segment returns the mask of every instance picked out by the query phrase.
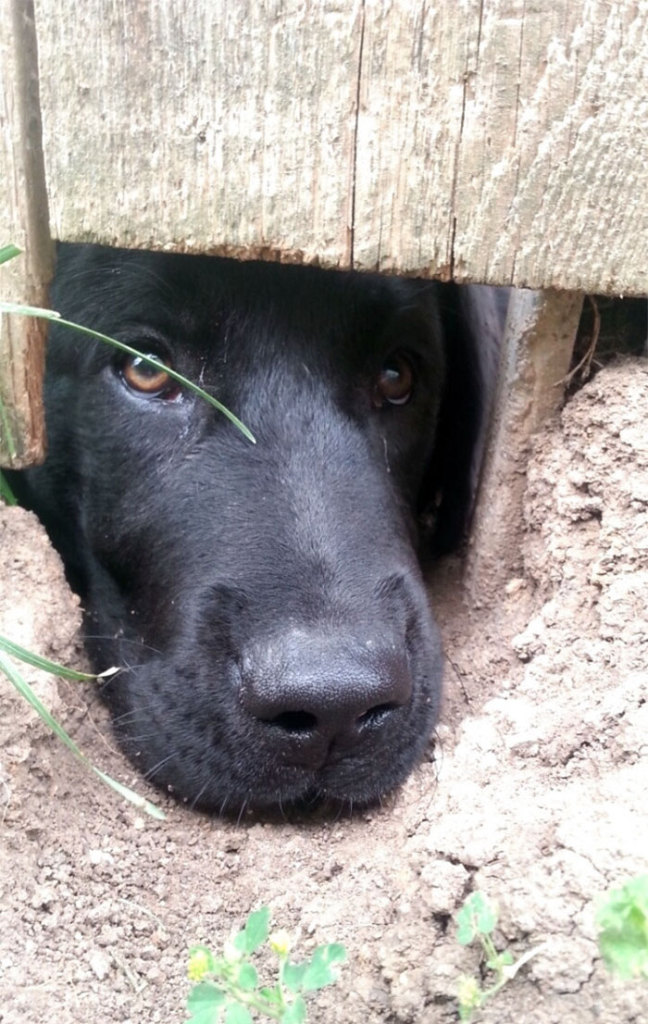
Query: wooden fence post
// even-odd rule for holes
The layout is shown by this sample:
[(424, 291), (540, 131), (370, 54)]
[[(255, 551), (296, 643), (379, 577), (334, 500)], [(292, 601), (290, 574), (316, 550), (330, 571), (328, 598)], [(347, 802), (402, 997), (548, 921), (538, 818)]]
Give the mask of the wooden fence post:
[[(0, 0), (0, 62), (3, 74), (3, 86), (0, 101), (0, 178), (4, 187), (5, 199), (0, 212), (0, 244), (16, 243), (24, 253), (0, 268), (0, 297), (5, 300), (43, 306), (52, 272), (53, 250), (50, 235), (42, 144), (36, 35), (32, 0)], [(44, 358), (45, 323), (35, 320), (5, 315), (0, 317), (0, 464), (17, 468), (42, 460), (45, 448), (44, 428), (41, 396)]]
[(561, 407), (564, 396), (564, 381), (569, 369), (583, 302), (583, 294), (575, 292), (513, 290), (511, 294), (496, 394), (466, 569), (467, 595), (477, 607), (494, 598), (509, 580), (522, 572), (521, 544), (523, 529), (522, 508), (530, 439)]

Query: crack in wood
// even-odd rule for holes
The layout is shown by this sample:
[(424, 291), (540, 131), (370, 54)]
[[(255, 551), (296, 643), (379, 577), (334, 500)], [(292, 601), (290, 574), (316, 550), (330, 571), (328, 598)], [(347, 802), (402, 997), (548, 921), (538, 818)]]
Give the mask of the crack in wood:
[(447, 263), (449, 270), (449, 280), (454, 279), (455, 256), (455, 242), (457, 225), (456, 204), (457, 187), (459, 175), (459, 169), (461, 157), (461, 149), (465, 119), (467, 96), (467, 90), (470, 72), (467, 63), (463, 74), (462, 105), (459, 129), (455, 152), (451, 198), (451, 218), (449, 248)]
[(347, 263), (350, 268), (354, 269), (354, 250), (356, 203), (357, 174), (359, 125), (360, 113), (362, 67), (364, 46), (365, 26), (365, 0), (361, 0), (360, 13), (360, 33), (356, 82), (355, 113), (352, 146), (352, 165), (350, 199), (350, 214), (347, 232)]
[(476, 52), (476, 62), (475, 71), (477, 72), (479, 65), (479, 55), (481, 43), (484, 8), (484, 0), (480, 0), (478, 30)]

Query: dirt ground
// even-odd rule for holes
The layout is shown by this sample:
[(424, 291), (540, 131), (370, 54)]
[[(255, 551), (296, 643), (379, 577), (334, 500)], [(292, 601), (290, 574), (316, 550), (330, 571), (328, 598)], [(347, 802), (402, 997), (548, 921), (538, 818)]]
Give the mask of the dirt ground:
[[(520, 953), (542, 941), (546, 948), (474, 1019), (482, 1024), (637, 1024), (648, 1021), (648, 983), (612, 981), (597, 956), (594, 908), (601, 893), (648, 866), (648, 363), (625, 359), (607, 368), (569, 402), (556, 429), (544, 431), (529, 462), (523, 573), (479, 611), (462, 603), (459, 564), (439, 565), (430, 584), (448, 655), (444, 716), (431, 757), (383, 808), (348, 819), (225, 822), (187, 811), (150, 791), (168, 817), (159, 824), (121, 801), (77, 765), (6, 683), (0, 681), (0, 1021), (4, 1024), (133, 1024), (184, 1021), (186, 950), (197, 940), (219, 945), (253, 908), (269, 903), (277, 924), (294, 932), (304, 953), (319, 942), (343, 941), (349, 955), (340, 984), (313, 997), (308, 1020), (317, 1024), (438, 1024), (457, 1020), (456, 987), (459, 974), (478, 972), (479, 950), (457, 945), (453, 917), (468, 891), (479, 888), (499, 904), (498, 942)], [(80, 665), (79, 607), (64, 586), (62, 571), (32, 517), (18, 509), (0, 511), (0, 631), (59, 660)], [(98, 765), (143, 792), (146, 788), (114, 747), (106, 715), (89, 686), (39, 680), (40, 693)]]

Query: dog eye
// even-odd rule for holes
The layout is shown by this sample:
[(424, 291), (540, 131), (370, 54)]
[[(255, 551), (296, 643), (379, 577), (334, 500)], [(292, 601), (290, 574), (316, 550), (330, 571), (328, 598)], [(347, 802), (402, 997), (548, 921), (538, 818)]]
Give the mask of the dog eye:
[(384, 362), (374, 387), (373, 404), (378, 408), (384, 407), (385, 403), (399, 406), (404, 405), (410, 400), (414, 384), (414, 372), (411, 364), (401, 353), (394, 353)]
[(146, 353), (150, 358), (155, 359), (157, 366), (146, 361), (139, 356), (128, 356), (121, 367), (121, 375), (126, 384), (133, 390), (148, 396), (154, 397), (162, 395), (166, 398), (171, 398), (177, 395), (179, 388), (167, 371), (167, 365), (155, 353)]

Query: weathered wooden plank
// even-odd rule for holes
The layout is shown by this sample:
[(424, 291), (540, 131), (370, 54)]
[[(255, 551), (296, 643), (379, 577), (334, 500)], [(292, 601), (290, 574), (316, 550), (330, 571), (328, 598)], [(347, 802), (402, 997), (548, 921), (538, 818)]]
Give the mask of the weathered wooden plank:
[(307, 258), (333, 263), (349, 261), (349, 224), (360, 5), (274, 0), (223, 4), (202, 0), (125, 3), (120, 0), (37, 0), (42, 89), (53, 231), (59, 237), (154, 247), (162, 245), (235, 254), (245, 250), (269, 258), (302, 259), (302, 249), (308, 244)]
[[(511, 4), (511, 21), (502, 18), (503, 4), (486, 4), (475, 76), (467, 85), (465, 121), (457, 193), (456, 270), (463, 263), (480, 277), (508, 278), (518, 286), (571, 288), (604, 293), (648, 293), (648, 7), (644, 2), (595, 0), (566, 4), (533, 0)], [(479, 232), (488, 225), (489, 246), (483, 246)]]
[(36, 0), (53, 233), (68, 239), (232, 253), (412, 273), (427, 273), (496, 283), (638, 294), (648, 292), (648, 87), (648, 7), (643, 0), (468, 0), (450, 4), (388, 0), (241, 0), (233, 5), (204, 0), (151, 0), (130, 4), (117, 0)]
[[(45, 303), (45, 288), (51, 277), (52, 246), (49, 234), (47, 203), (41, 142), (36, 41), (32, 0), (0, 0), (0, 64), (4, 76), (0, 103), (0, 177), (5, 189), (5, 201), (0, 209), (0, 241), (4, 244), (12, 242), (24, 250), (23, 255), (0, 267), (0, 295), (5, 300), (40, 305)], [(44, 454), (44, 429), (41, 396), (44, 359), (44, 327), (39, 321), (0, 315), (0, 464), (19, 468), (41, 459)]]
[(366, 10), (358, 124), (354, 257), (357, 266), (384, 270), (452, 276), (456, 175), (462, 129), (465, 68), (471, 52), (477, 48), (480, 0), (459, 4), (369, 3)]
[(358, 265), (412, 272), (424, 270), (458, 279), (540, 288), (556, 287), (615, 293), (648, 291), (648, 164), (648, 8), (641, 2), (594, 0), (492, 0), (486, 3), (468, 1), (457, 4), (396, 4), (367, 6), (359, 127), (355, 254)]

